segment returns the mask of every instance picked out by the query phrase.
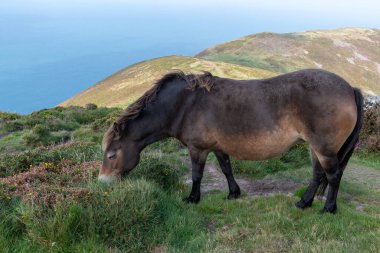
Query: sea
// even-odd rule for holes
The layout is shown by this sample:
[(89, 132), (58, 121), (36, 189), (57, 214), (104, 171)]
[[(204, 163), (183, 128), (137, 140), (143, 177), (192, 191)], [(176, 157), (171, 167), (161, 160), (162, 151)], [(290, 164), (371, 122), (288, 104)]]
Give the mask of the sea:
[(210, 46), (262, 31), (282, 32), (301, 31), (308, 29), (336, 27), (340, 24), (326, 22), (301, 23), (290, 14), (286, 21), (280, 10), (271, 12), (271, 16), (264, 12), (257, 12), (237, 6), (229, 8), (222, 8), (198, 5), (194, 6), (155, 6), (134, 4), (90, 6), (91, 0), (82, 5), (74, 7), (67, 6), (63, 7), (41, 5), (40, 7), (24, 5), (16, 6), (0, 6), (0, 111), (13, 112), (25, 114), (38, 110), (55, 106), (119, 70), (137, 62), (163, 56), (174, 55), (192, 56)]

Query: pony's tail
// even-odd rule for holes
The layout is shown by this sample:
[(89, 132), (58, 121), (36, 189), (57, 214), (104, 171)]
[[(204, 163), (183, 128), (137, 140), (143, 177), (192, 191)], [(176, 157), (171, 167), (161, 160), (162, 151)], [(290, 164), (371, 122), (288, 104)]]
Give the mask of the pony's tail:
[[(344, 170), (352, 154), (359, 139), (359, 134), (363, 124), (364, 110), (363, 108), (364, 100), (363, 96), (360, 90), (356, 88), (353, 88), (356, 103), (357, 107), (357, 121), (355, 126), (352, 132), (338, 152), (337, 157), (338, 155), (339, 165), (342, 170)], [(316, 195), (323, 196), (328, 184), (327, 178), (325, 174), (324, 174)]]

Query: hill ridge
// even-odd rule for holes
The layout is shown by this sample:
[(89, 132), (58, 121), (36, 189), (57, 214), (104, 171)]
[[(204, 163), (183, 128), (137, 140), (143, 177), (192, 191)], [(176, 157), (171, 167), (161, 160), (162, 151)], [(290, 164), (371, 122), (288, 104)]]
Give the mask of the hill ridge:
[(208, 71), (217, 76), (224, 77), (247, 79), (271, 77), (276, 74), (270, 71), (256, 68), (247, 67), (229, 63), (210, 61), (187, 56), (178, 56), (174, 55), (155, 58), (151, 60), (140, 62), (129, 66), (116, 72), (108, 77), (60, 104), (60, 106), (79, 105), (83, 106), (88, 103), (94, 103), (100, 106), (107, 106), (124, 107), (140, 96), (155, 83), (155, 81), (167, 73), (173, 70), (180, 69), (186, 72), (192, 72), (196, 73), (203, 70)]
[(248, 35), (235, 40), (212, 46), (196, 54), (196, 57), (209, 60), (228, 62), (252, 67), (261, 68), (277, 72), (284, 73), (306, 68), (322, 68), (335, 73), (343, 77), (352, 85), (362, 88), (364, 92), (373, 95), (380, 94), (380, 30), (369, 28), (356, 28), (349, 27), (344, 28), (325, 30), (308, 30), (303, 32), (285, 33), (275, 33), (267, 32)]
[(209, 47), (200, 52), (193, 57), (176, 55), (164, 56), (139, 62), (122, 69), (60, 104), (60, 106), (79, 105), (84, 105), (88, 103), (94, 103), (100, 106), (108, 106), (125, 107), (143, 94), (143, 92), (152, 86), (157, 79), (172, 70), (178, 69), (188, 72), (198, 72), (204, 70), (208, 71), (217, 76), (239, 79), (245, 79), (264, 78), (305, 68), (321, 68), (337, 74), (347, 80), (351, 85), (362, 89), (364, 93), (371, 95), (380, 95), (380, 30), (372, 28), (362, 28), (346, 27), (335, 29), (308, 30), (301, 32), (281, 33), (265, 32), (253, 34)]

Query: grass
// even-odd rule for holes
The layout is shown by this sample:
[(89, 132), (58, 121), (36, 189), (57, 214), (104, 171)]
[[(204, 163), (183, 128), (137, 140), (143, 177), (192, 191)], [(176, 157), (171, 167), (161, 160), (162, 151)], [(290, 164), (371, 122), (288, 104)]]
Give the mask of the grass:
[(57, 164), (65, 160), (76, 163), (80, 163), (102, 159), (103, 155), (100, 145), (96, 143), (86, 142), (72, 142), (60, 146), (52, 147), (43, 147), (32, 150), (27, 150), (24, 152), (12, 155), (2, 154), (0, 156), (0, 176), (3, 177), (12, 176), (26, 171), (32, 167), (44, 162), (47, 162)]
[(72, 105), (79, 105), (84, 106), (86, 103), (93, 102), (100, 106), (104, 106), (125, 107), (142, 95), (148, 89), (160, 78), (165, 74), (174, 69), (180, 69), (186, 72), (193, 72), (208, 71), (217, 76), (239, 79), (246, 79), (263, 78), (273, 76), (273, 72), (267, 70), (249, 67), (223, 62), (215, 62), (191, 57), (177, 56), (167, 56), (141, 62), (127, 67), (114, 74), (92, 87), (61, 104), (65, 106)]
[[(200, 220), (196, 218), (195, 212), (184, 207), (181, 199), (164, 191), (156, 185), (143, 180), (127, 180), (116, 184), (111, 188), (100, 185), (90, 185), (91, 193), (79, 202), (75, 200), (58, 202), (53, 209), (28, 205), (12, 200), (8, 203), (2, 202), (2, 207), (0, 229), (0, 252), (19, 252), (19, 250), (30, 252), (37, 250), (37, 252), (85, 252), (89, 249), (99, 248), (100, 252), (146, 252), (163, 243), (174, 250), (181, 251), (188, 249), (196, 252), (204, 242), (204, 228)], [(34, 249), (29, 249), (30, 244)]]
[(352, 207), (343, 203), (339, 203), (339, 214), (335, 216), (328, 214), (322, 215), (317, 211), (322, 208), (322, 203), (317, 201), (311, 209), (303, 211), (294, 208), (294, 203), (299, 199), (285, 196), (261, 197), (246, 197), (236, 201), (222, 201), (222, 195), (210, 195), (197, 207), (198, 211), (207, 218), (215, 232), (209, 234), (212, 242), (210, 252), (227, 252), (244, 251), (267, 252), (375, 252), (379, 250), (380, 244), (378, 237), (380, 233), (379, 229), (380, 219), (363, 213), (359, 213)]
[(353, 158), (352, 156), (352, 161), (358, 163), (374, 168), (380, 170), (380, 156), (379, 154), (375, 152), (362, 151), (354, 154)]
[(15, 151), (23, 151), (27, 149), (25, 140), (22, 138), (24, 133), (25, 132), (15, 132), (13, 133), (5, 133), (5, 135), (4, 137), (0, 139), (0, 152), (7, 153), (9, 153)]
[(279, 157), (273, 158), (268, 160), (260, 161), (247, 161), (232, 159), (232, 165), (234, 169), (234, 173), (242, 175), (253, 178), (262, 178), (269, 174), (273, 174), (280, 171), (292, 170), (311, 163), (308, 146), (305, 144), (300, 144), (291, 148), (290, 150)]
[(271, 61), (268, 56), (266, 59), (265, 55), (258, 55), (247, 53), (242, 54), (234, 53), (222, 53), (214, 55), (207, 55), (203, 58), (210, 60), (223, 62), (227, 62), (244, 66), (261, 69), (272, 71), (274, 73), (283, 73), (293, 71), (297, 69), (293, 66), (287, 66), (285, 62), (281, 64), (277, 61)]
[[(351, 84), (356, 86), (366, 93), (380, 94), (379, 81), (379, 76), (371, 61), (362, 61), (355, 59), (355, 64), (351, 64), (347, 59), (354, 57), (354, 53), (350, 47), (339, 46), (335, 44), (338, 41), (343, 41), (358, 49), (360, 52), (364, 52), (368, 58), (377, 57), (378, 53), (377, 47), (365, 39), (370, 38), (375, 41), (378, 40), (380, 34), (378, 30), (374, 30), (371, 35), (366, 31), (359, 28), (353, 29), (344, 29), (317, 31), (311, 31), (287, 34), (265, 33), (254, 34), (242, 38), (213, 46), (206, 49), (195, 56), (211, 61), (232, 63), (252, 67), (259, 68), (277, 73), (285, 73), (299, 69), (312, 68), (322, 68), (337, 74), (341, 76)], [(334, 51), (333, 55), (328, 53)]]
[[(15, 199), (2, 198), (0, 208), (0, 252), (150, 252), (154, 251), (175, 252), (234, 252), (239, 251), (272, 252), (377, 252), (380, 248), (380, 193), (372, 190), (370, 185), (366, 186), (344, 179), (338, 199), (338, 215), (319, 214), (323, 201), (316, 200), (312, 208), (303, 211), (293, 207), (304, 187), (297, 190), (294, 196), (244, 196), (237, 200), (229, 201), (225, 199), (226, 192), (216, 191), (206, 194), (198, 205), (186, 205), (181, 200), (189, 193), (189, 187), (185, 187), (180, 180), (185, 172), (185, 168), (175, 148), (179, 144), (175, 141), (170, 140), (159, 144), (165, 152), (157, 152), (156, 147), (148, 148), (143, 154), (141, 162), (127, 180), (108, 186), (89, 180), (82, 185), (90, 192), (78, 198), (69, 199), (56, 203), (53, 208), (41, 206)], [(290, 169), (270, 173), (274, 177), (283, 178), (308, 179), (311, 175), (310, 166), (302, 166), (297, 169)], [(371, 203), (364, 206), (363, 211), (358, 211), (356, 203)]]
[[(338, 198), (338, 213), (334, 215), (318, 213), (324, 203), (317, 199), (312, 208), (303, 211), (295, 208), (294, 204), (306, 189), (306, 183), (311, 177), (309, 153), (305, 145), (299, 145), (280, 157), (266, 161), (256, 162), (232, 160), (235, 174), (248, 180), (254, 180), (266, 177), (276, 180), (290, 179), (304, 184), (291, 195), (259, 196), (243, 195), (240, 199), (229, 201), (225, 199), (226, 193), (216, 189), (203, 195), (199, 205), (187, 205), (181, 200), (190, 193), (190, 186), (185, 185), (183, 177), (189, 172), (183, 160), (188, 158), (186, 150), (178, 141), (171, 139), (151, 145), (143, 151), (139, 165), (131, 172), (127, 180), (108, 185), (98, 183), (96, 178), (103, 154), (99, 144), (101, 133), (114, 115), (112, 110), (106, 114), (91, 112), (93, 118), (76, 113), (98, 109), (91, 107), (87, 109), (56, 109), (35, 114), (35, 118), (9, 115), (19, 121), (24, 119), (23, 130), (15, 131), (0, 139), (0, 148), (3, 152), (0, 156), (0, 176), (10, 180), (0, 182), (0, 252), (202, 252), (380, 252), (380, 194), (378, 190), (379, 160), (377, 154), (362, 151), (354, 154), (353, 165), (359, 164), (359, 170), (345, 171)], [(69, 131), (71, 140), (63, 144), (52, 144), (32, 148), (25, 143), (23, 135), (40, 123), (38, 119), (42, 117), (61, 117), (63, 113), (80, 124), (71, 130), (58, 129), (48, 129), (51, 136), (60, 131)], [(37, 127), (35, 133), (47, 133), (45, 128)], [(208, 161), (216, 163), (216, 159), (211, 155)], [(370, 166), (365, 168), (369, 175), (364, 175), (363, 165)]]

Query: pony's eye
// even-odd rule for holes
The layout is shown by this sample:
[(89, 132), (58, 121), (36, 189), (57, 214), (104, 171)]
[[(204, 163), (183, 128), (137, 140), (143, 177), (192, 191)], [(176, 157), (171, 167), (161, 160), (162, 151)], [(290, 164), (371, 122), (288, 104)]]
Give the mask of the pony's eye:
[(116, 152), (112, 152), (112, 153), (107, 154), (107, 158), (110, 160), (114, 160), (116, 157)]

